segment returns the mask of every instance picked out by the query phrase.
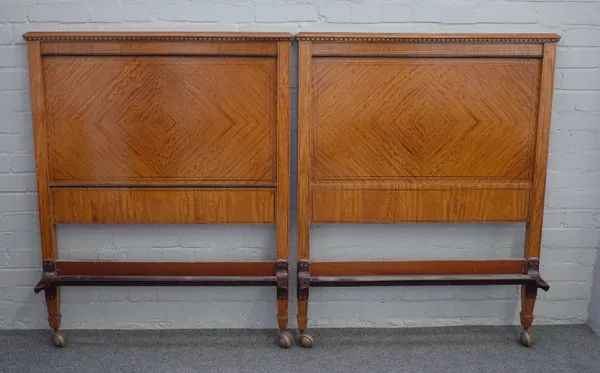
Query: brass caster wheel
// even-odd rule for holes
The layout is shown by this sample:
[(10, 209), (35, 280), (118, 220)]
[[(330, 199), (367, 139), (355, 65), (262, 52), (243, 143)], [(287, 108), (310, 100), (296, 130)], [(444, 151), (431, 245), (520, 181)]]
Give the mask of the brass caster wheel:
[(53, 333), (52, 338), (53, 345), (60, 348), (66, 346), (68, 341), (68, 339), (65, 333), (61, 331), (57, 331)]
[(305, 348), (312, 348), (314, 343), (314, 338), (309, 334), (302, 332), (299, 337), (299, 345)]
[(531, 347), (534, 343), (534, 341), (535, 341), (533, 332), (532, 332), (528, 330), (525, 330), (521, 332), (520, 336), (520, 340), (523, 345), (527, 347)]
[(284, 330), (279, 333), (278, 337), (278, 341), (279, 345), (283, 348), (288, 348), (292, 345), (294, 340), (293, 335), (289, 332)]

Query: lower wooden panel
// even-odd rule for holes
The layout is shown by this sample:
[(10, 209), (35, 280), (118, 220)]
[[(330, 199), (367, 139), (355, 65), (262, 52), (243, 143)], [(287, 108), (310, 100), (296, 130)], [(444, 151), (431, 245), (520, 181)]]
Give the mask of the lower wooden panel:
[(161, 262), (118, 262), (96, 261), (56, 261), (56, 268), (57, 274), (61, 276), (271, 276), (275, 274), (275, 262), (269, 262)]
[(274, 201), (275, 191), (271, 189), (233, 189), (165, 188), (52, 188), (52, 194), (55, 223), (62, 224), (200, 224), (204, 223), (241, 224), (265, 224), (274, 223)]
[(402, 262), (398, 261), (360, 262), (311, 262), (310, 267), (310, 272), (311, 276), (402, 276), (425, 275), (489, 275), (512, 274), (526, 274), (526, 262), (523, 258), (517, 260), (460, 260), (438, 261), (406, 261)]
[(354, 190), (314, 189), (312, 193), (312, 221), (318, 223), (391, 223), (414, 222), (502, 222), (527, 221), (529, 190), (381, 190), (374, 190), (358, 189)]

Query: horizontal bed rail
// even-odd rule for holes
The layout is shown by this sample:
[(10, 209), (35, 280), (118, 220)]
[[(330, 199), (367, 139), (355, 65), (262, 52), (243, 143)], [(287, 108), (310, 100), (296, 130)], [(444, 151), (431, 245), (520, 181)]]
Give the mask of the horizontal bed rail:
[(99, 261), (56, 261), (46, 260), (43, 265), (44, 270), (42, 279), (37, 283), (34, 289), (35, 293), (59, 286), (170, 286), (275, 286), (287, 290), (288, 264), (286, 260), (255, 262), (121, 262)]
[(372, 286), (397, 286), (401, 285), (408, 286), (443, 285), (534, 285), (546, 291), (549, 291), (549, 285), (542, 279), (538, 276), (522, 275), (467, 275), (425, 276), (352, 276), (344, 277), (322, 276), (313, 276), (309, 278), (310, 286), (319, 287), (349, 287)]
[(372, 261), (350, 262), (328, 262), (314, 261), (310, 263), (310, 274), (314, 276), (385, 276), (395, 275), (397, 276), (418, 275), (488, 275), (511, 274), (527, 274), (527, 263), (525, 259), (510, 259), (508, 260), (446, 260), (442, 261), (438, 260), (432, 261)]
[(120, 276), (124, 277), (141, 276), (159, 277), (172, 276), (181, 277), (226, 276), (270, 276), (275, 275), (277, 261), (237, 262), (140, 262), (86, 261), (72, 261), (58, 260), (44, 262), (44, 270), (51, 269), (46, 267), (54, 265), (56, 274), (60, 276)]
[(188, 277), (184, 276), (54, 276), (54, 277), (40, 280), (34, 289), (35, 293), (57, 286), (273, 286), (277, 284), (277, 280), (276, 276), (257, 277), (237, 277), (201, 276)]

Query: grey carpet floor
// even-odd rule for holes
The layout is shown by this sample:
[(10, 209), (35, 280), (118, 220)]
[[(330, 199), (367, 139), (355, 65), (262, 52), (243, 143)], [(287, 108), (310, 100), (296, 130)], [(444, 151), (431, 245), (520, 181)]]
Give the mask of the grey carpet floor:
[(50, 345), (48, 331), (0, 331), (0, 373), (54, 372), (71, 373), (143, 372), (147, 373), (228, 372), (299, 372), (306, 373), (369, 372), (455, 372), (459, 373), (480, 372), (600, 373), (600, 338), (586, 325), (535, 326), (536, 344), (530, 349), (521, 346), (517, 340), (519, 327), (459, 327), (400, 329), (315, 329), (311, 331), (316, 341), (314, 349), (305, 349), (295, 346), (287, 350), (279, 348), (274, 342), (274, 330), (180, 330), (144, 331), (100, 331), (78, 330), (68, 331), (69, 345), (61, 350)]

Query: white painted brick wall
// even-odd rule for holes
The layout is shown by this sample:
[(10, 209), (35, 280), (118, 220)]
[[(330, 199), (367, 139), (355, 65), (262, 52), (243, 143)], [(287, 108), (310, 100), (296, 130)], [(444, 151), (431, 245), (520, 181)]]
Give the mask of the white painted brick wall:
[[(69, 31), (97, 30), (298, 31), (425, 32), (557, 32), (563, 37), (558, 47), (546, 213), (543, 241), (542, 272), (551, 285), (550, 293), (541, 293), (536, 312), (536, 323), (583, 323), (587, 318), (600, 235), (600, 1), (465, 1), (393, 0), (376, 1), (278, 0), (203, 1), (171, 0), (0, 0), (0, 329), (21, 328), (47, 328), (43, 296), (33, 294), (32, 288), (40, 276), (40, 245), (25, 44), (21, 36), (26, 31), (62, 30)], [(276, 327), (274, 288), (233, 288), (90, 287), (65, 289), (63, 302), (64, 328), (163, 328)], [(378, 327), (518, 323), (519, 301), (517, 287), (464, 287), (314, 289), (311, 294), (310, 319), (313, 326), (371, 326)], [(77, 259), (146, 260), (158, 261), (274, 259), (275, 233), (271, 226), (60, 226), (58, 233), (61, 257)], [(314, 259), (366, 260), (373, 259), (466, 259), (520, 257), (524, 235), (523, 225), (475, 225), (361, 226), (313, 226), (312, 234)], [(292, 81), (292, 130), (293, 162), (296, 158), (297, 70), (294, 66)], [(595, 302), (589, 307), (590, 317), (597, 325), (600, 318), (600, 274), (596, 276)], [(295, 228), (291, 233), (292, 260), (295, 260)], [(295, 302), (290, 305), (291, 326), (295, 325)], [(293, 163), (291, 181), (296, 185), (296, 167)]]
[(597, 257), (595, 273), (594, 277), (594, 281), (592, 285), (592, 295), (591, 300), (589, 306), (589, 323), (593, 330), (595, 330), (597, 334), (600, 334), (600, 255)]

